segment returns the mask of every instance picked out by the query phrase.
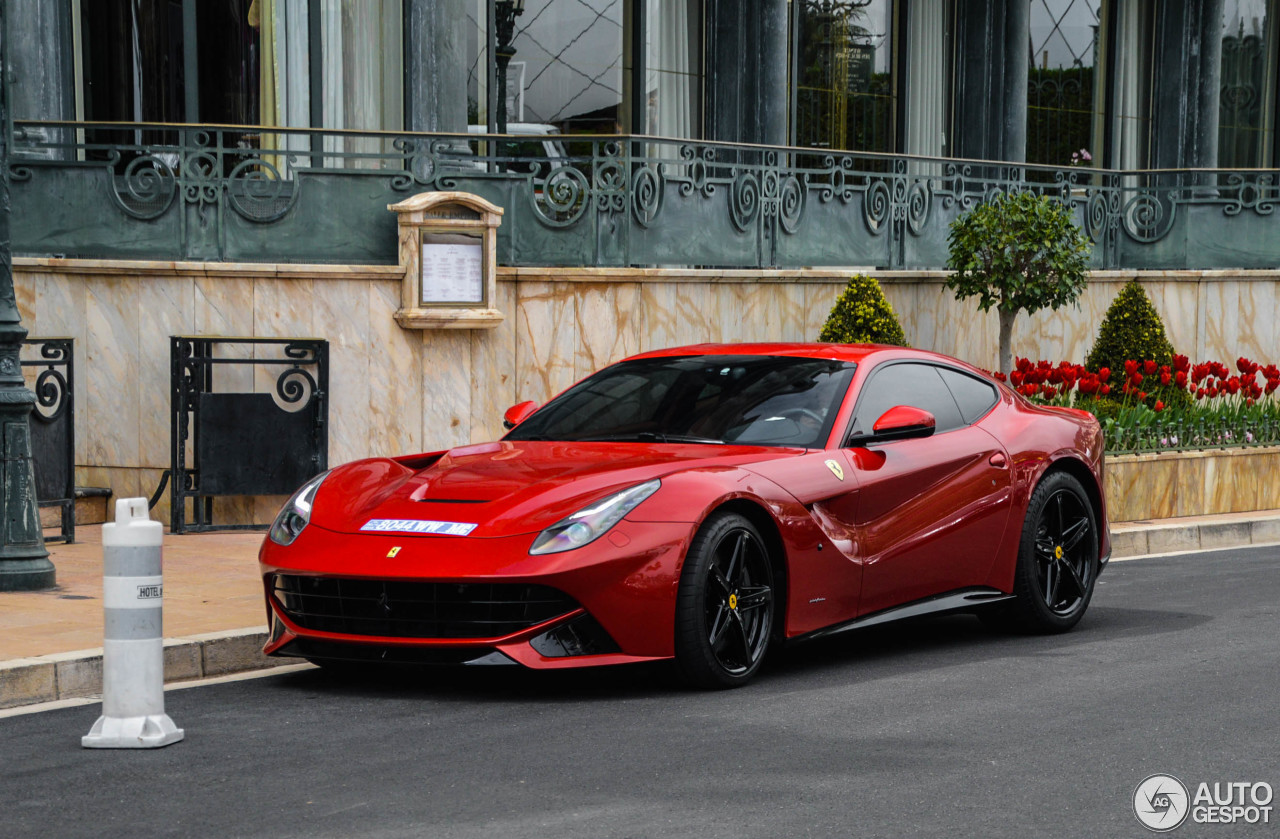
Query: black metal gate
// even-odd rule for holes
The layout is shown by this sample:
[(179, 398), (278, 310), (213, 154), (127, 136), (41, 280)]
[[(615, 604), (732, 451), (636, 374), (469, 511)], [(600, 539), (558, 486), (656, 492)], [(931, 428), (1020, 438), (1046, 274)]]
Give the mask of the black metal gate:
[[(213, 498), (221, 496), (287, 495), (327, 467), (328, 342), (320, 339), (271, 339), (175, 336), (171, 338), (171, 385), (172, 389), (171, 524), (172, 533), (240, 529), (264, 529), (267, 523), (216, 524), (213, 520)], [(273, 392), (215, 391), (215, 369), (228, 371), (237, 366), (248, 371), (284, 367), (270, 384)], [(187, 520), (187, 499), (192, 499), (192, 518)]]
[(30, 430), (37, 496), (39, 507), (58, 507), (60, 511), (60, 536), (45, 537), (46, 542), (73, 542), (75, 529), (75, 459), (73, 338), (35, 338), (22, 341), (25, 347), (38, 348), (39, 358), (22, 358), (22, 367), (40, 368), (34, 386), (36, 405), (31, 415)]

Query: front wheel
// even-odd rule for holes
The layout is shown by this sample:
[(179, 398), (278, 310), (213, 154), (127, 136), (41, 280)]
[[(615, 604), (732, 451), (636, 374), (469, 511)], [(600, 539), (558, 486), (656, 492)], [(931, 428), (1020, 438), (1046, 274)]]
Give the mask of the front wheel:
[(764, 541), (753, 524), (741, 515), (725, 512), (713, 514), (694, 537), (682, 571), (677, 600), (675, 634), (676, 664), (687, 681), (698, 687), (716, 689), (741, 686), (752, 678), (762, 663), (770, 641), (774, 615), (774, 585), (772, 568)]
[(1056, 472), (1044, 478), (1032, 493), (1024, 526), (1014, 578), (1014, 599), (1007, 615), (1015, 626), (1029, 632), (1052, 633), (1069, 630), (1080, 621), (1090, 602), (1098, 571), (1099, 538), (1095, 515), (1086, 493), (1078, 480), (1067, 472)]

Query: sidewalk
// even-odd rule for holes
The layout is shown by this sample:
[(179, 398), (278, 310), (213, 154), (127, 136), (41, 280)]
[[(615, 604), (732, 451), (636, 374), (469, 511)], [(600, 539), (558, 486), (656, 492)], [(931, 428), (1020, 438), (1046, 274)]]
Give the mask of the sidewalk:
[[(166, 533), (164, 540), (166, 681), (179, 681), (294, 662), (288, 659), (268, 659), (260, 654), (266, 630), (262, 587), (255, 559), (264, 534), (260, 532), (224, 532), (175, 536)], [(100, 694), (102, 626), (101, 525), (76, 527), (77, 544), (48, 546), (57, 572), (57, 588), (51, 591), (0, 593), (0, 708)], [(1154, 554), (1280, 543), (1280, 510), (1117, 524), (1112, 527), (1113, 559)]]

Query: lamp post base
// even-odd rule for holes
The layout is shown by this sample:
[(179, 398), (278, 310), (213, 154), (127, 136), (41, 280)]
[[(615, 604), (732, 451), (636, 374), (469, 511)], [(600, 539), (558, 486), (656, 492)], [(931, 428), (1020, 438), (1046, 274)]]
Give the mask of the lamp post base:
[(0, 559), (0, 592), (48, 590), (56, 586), (56, 569), (48, 557), (28, 559)]

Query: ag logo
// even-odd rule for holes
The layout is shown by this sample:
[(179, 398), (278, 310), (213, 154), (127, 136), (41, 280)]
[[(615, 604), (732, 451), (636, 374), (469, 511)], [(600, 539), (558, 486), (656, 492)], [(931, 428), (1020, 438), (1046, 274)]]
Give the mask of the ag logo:
[(1167, 832), (1179, 827), (1187, 818), (1190, 802), (1187, 789), (1183, 783), (1174, 776), (1163, 774), (1155, 774), (1144, 779), (1135, 790), (1133, 797), (1133, 809), (1138, 820), (1147, 828), (1156, 832)]
[(844, 479), (844, 473), (842, 467), (836, 460), (828, 459), (825, 464), (837, 479), (843, 481)]

